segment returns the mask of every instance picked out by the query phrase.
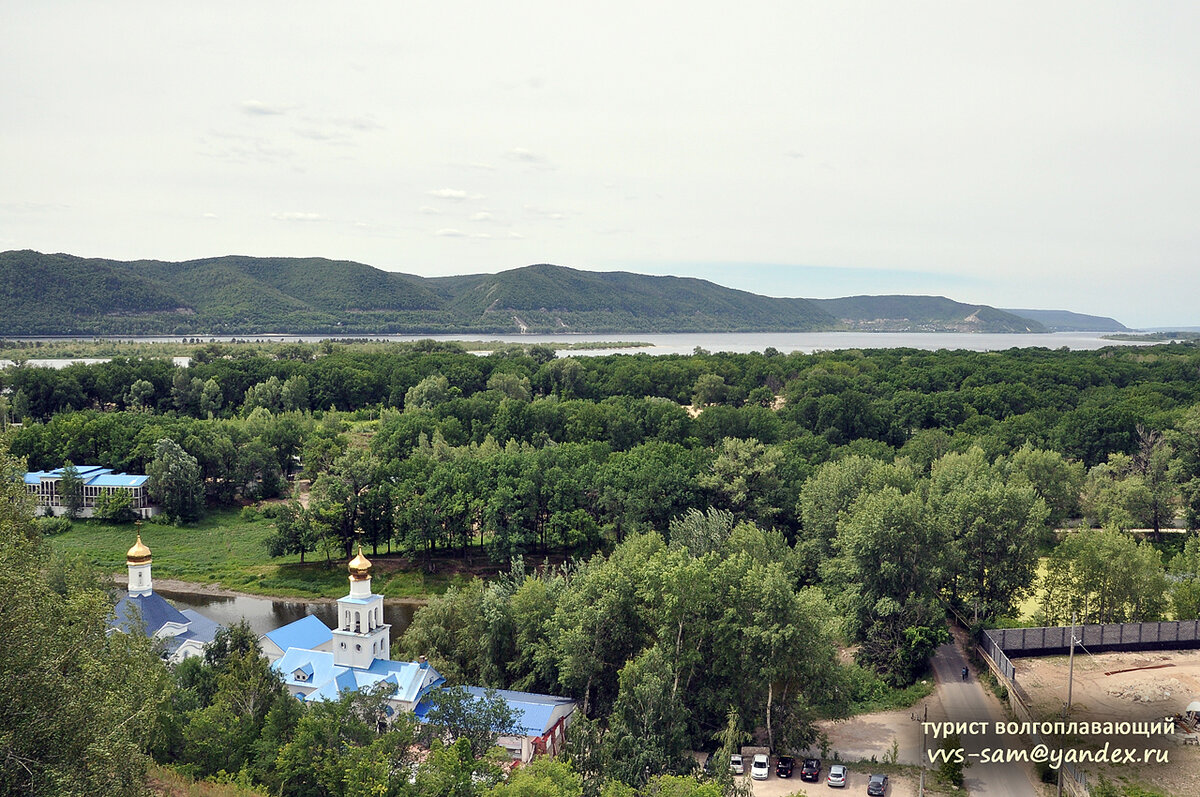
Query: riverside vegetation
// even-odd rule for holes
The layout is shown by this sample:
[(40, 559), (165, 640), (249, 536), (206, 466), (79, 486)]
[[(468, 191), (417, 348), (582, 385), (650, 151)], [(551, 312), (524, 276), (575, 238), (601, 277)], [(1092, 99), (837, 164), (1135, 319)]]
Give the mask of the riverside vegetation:
[[(1023, 350), (995, 353), (905, 350), (557, 358), (546, 347), (506, 347), (482, 358), (447, 344), (364, 349), (328, 343), (270, 346), (204, 345), (186, 370), (150, 358), (49, 370), (19, 367), (0, 372), (3, 385), (6, 447), (35, 469), (84, 462), (155, 474), (152, 489), (169, 512), (154, 549), (168, 575), (198, 578), (208, 567), (239, 588), (258, 579), (324, 594), (344, 573), (334, 564), (358, 540), (385, 564), (389, 548), (429, 572), (455, 559), (492, 562), (488, 578), (446, 582), (397, 644), (396, 655), (426, 655), (451, 681), (568, 694), (583, 706), (567, 757), (528, 771), (564, 794), (666, 794), (663, 778), (689, 767), (686, 750), (730, 748), (755, 733), (778, 749), (801, 750), (814, 740), (812, 719), (908, 700), (944, 630), (947, 602), (982, 624), (1010, 622), (1021, 600), (1034, 593), (1046, 620), (1078, 612), (1088, 621), (1200, 617), (1200, 380), (1200, 350), (1188, 345), (1083, 352)], [(383, 736), (355, 725), (370, 704), (273, 710), (276, 691), (243, 642), (203, 663), (145, 680), (158, 718), (161, 743), (133, 734), (127, 745), (200, 777), (224, 777), (284, 794), (359, 794), (362, 782), (385, 794), (503, 794), (511, 786), (468, 777), (488, 759), (458, 746), (440, 747), (409, 784), (406, 724)], [(129, 526), (23, 520), (20, 494), (6, 494), (8, 540), (21, 540), (4, 571), (102, 616), (100, 584), (68, 550), (85, 551), (110, 570), (131, 533)], [(686, 779), (672, 794), (727, 793), (733, 784)], [(250, 711), (238, 700), (249, 684), (264, 698)], [(72, 761), (42, 761), (26, 751), (30, 766), (71, 769)], [(312, 483), (303, 503), (291, 496), (296, 475)], [(343, 735), (336, 751), (313, 741), (321, 732)], [(837, 649), (853, 645), (857, 663), (839, 664)], [(220, 739), (226, 754), (211, 757), (206, 738)], [(29, 626), (6, 616), (6, 634)]]

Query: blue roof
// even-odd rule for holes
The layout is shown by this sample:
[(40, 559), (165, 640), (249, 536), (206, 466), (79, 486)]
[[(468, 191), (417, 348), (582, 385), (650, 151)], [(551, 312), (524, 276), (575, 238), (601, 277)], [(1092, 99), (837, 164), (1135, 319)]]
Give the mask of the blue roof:
[[(561, 707), (576, 703), (570, 698), (505, 690), (494, 690), (499, 697), (505, 701), (513, 715), (514, 719), (525, 735), (535, 737), (542, 736), (552, 727), (554, 720), (554, 712)], [(483, 699), (488, 690), (478, 687), (464, 687), (465, 692), (478, 700)], [(430, 705), (423, 701), (413, 712), (420, 721), (425, 722)]]
[(127, 632), (139, 627), (138, 619), (147, 635), (153, 635), (166, 624), (173, 623), (184, 625), (190, 623), (189, 618), (156, 593), (134, 596), (127, 594), (117, 602), (113, 617), (109, 622), (109, 626)]
[[(148, 476), (136, 474), (122, 474), (114, 473), (112, 469), (106, 468), (96, 465), (76, 466), (75, 470), (84, 484), (102, 487), (135, 487), (145, 484), (148, 480)], [(25, 473), (23, 481), (27, 484), (37, 484), (46, 479), (61, 479), (65, 468), (59, 468), (51, 471), (38, 471)]]
[(126, 474), (110, 474), (99, 474), (86, 482), (89, 485), (103, 487), (134, 487), (144, 485), (148, 480), (148, 476), (144, 475)]
[(314, 615), (307, 615), (304, 617), (267, 633), (263, 635), (285, 652), (290, 648), (313, 649), (324, 643), (332, 642), (332, 632), (321, 620)]
[(190, 624), (186, 633), (180, 638), (195, 639), (206, 645), (213, 641), (217, 632), (222, 627), (219, 623), (193, 609), (184, 609), (181, 613), (186, 617)]
[[(384, 659), (374, 659), (370, 667), (363, 669), (334, 665), (333, 653), (291, 647), (271, 666), (281, 674), (285, 683), (290, 686), (316, 687), (314, 692), (306, 696), (306, 700), (336, 700), (342, 691), (355, 691), (384, 682), (395, 684), (396, 690), (392, 699), (416, 703), (430, 690), (444, 683), (444, 679), (433, 668), (412, 662), (396, 662)], [(296, 680), (294, 675), (298, 670), (309, 676), (307, 681)]]

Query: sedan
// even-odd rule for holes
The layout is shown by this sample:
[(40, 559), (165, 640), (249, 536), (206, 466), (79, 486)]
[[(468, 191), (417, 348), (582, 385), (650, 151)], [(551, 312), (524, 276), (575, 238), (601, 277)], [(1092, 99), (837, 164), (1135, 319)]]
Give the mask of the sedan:
[(883, 774), (872, 774), (869, 779), (866, 792), (869, 797), (884, 797), (888, 784), (888, 776)]
[(847, 783), (848, 775), (845, 765), (835, 764), (830, 767), (827, 779), (827, 786), (837, 788), (844, 788)]
[(768, 778), (769, 774), (769, 757), (764, 754), (759, 754), (754, 756), (752, 763), (751, 774), (752, 778), (756, 780), (764, 780)]
[(730, 762), (730, 770), (733, 774), (740, 775), (744, 774), (744, 765), (742, 756), (738, 754), (732, 754)]

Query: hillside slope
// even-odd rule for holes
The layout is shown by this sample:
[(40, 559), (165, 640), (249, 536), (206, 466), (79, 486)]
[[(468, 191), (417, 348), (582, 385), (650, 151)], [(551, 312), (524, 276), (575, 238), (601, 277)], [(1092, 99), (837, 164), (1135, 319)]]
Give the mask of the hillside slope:
[(448, 300), (448, 308), (461, 324), (472, 325), (512, 325), (537, 332), (594, 331), (680, 331), (810, 330), (828, 328), (835, 320), (805, 299), (777, 299), (729, 289), (701, 279), (642, 275), (625, 272), (591, 272), (544, 264), (540, 264), (489, 275), (478, 275), (472, 278), (433, 278), (430, 282), (452, 284), (457, 295)]
[(919, 296), (886, 295), (882, 296), (858, 296), (833, 299), (813, 300), (814, 304), (828, 312), (848, 327), (858, 330), (895, 332), (914, 332), (921, 331), (1039, 333), (1048, 331), (1040, 322), (987, 306), (963, 304), (941, 296)]
[(1128, 327), (1112, 318), (1084, 314), (1061, 310), (1004, 309), (1009, 313), (1039, 322), (1049, 330), (1053, 332), (1067, 331), (1116, 332), (1130, 331)]
[(431, 278), (388, 272), (360, 263), (319, 258), (264, 258), (229, 256), (179, 262), (88, 259), (27, 251), (0, 252), (0, 335), (231, 334), (432, 334), (728, 332), (831, 330), (1029, 332), (1046, 331), (1040, 322), (987, 306), (967, 305), (939, 296), (863, 296), (819, 300), (765, 297), (698, 279), (616, 272), (592, 272), (545, 264), (522, 267), (498, 273)]

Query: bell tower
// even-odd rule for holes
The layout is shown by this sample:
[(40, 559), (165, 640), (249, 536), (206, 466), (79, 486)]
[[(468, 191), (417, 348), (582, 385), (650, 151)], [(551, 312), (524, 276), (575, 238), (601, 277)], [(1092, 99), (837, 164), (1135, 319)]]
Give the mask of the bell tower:
[(360, 544), (357, 555), (348, 563), (350, 593), (338, 601), (338, 626), (333, 632), (333, 653), (335, 665), (363, 669), (369, 668), (375, 658), (388, 659), (390, 655), (390, 625), (383, 623), (383, 597), (371, 592), (371, 562), (364, 557)]
[(151, 570), (152, 557), (150, 549), (142, 543), (139, 533), (136, 543), (127, 551), (128, 591), (131, 596), (145, 596), (153, 593)]

